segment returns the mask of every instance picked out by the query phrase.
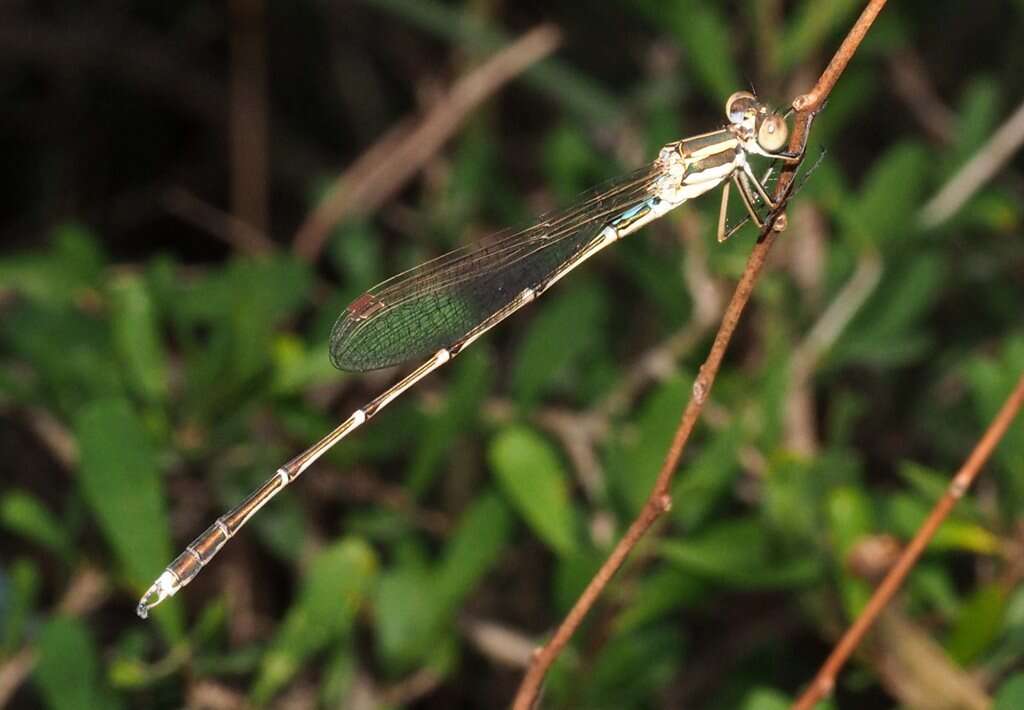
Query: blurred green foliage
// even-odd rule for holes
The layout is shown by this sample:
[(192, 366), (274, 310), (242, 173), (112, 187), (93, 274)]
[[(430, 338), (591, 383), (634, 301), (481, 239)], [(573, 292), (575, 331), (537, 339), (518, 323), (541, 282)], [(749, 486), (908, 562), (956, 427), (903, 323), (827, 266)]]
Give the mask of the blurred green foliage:
[[(712, 238), (718, 203), (706, 197), (603, 255), (358, 431), (260, 514), (193, 585), (143, 623), (133, 615), (135, 600), (179, 549), (280, 465), (394, 380), (394, 373), (356, 377), (333, 371), (326, 354), (330, 324), (347, 303), (379, 280), (635, 167), (666, 141), (718, 126), (722, 98), (749, 84), (777, 104), (809, 85), (861, 8), (859, 1), (571, 3), (547, 11), (512, 3), (364, 0), (337, 11), (315, 3), (267, 7), (274, 251), (254, 256), (218, 246), (205, 229), (164, 215), (159, 191), (182, 185), (220, 204), (229, 176), (223, 125), (197, 122), (209, 74), (227, 76), (226, 36), (235, 21), (211, 8), (103, 9), (97, 26), (136, 27), (171, 59), (134, 75), (87, 51), (76, 75), (22, 53), (0, 71), (6, 113), (15, 117), (0, 144), (20, 173), (2, 183), (16, 205), (3, 229), (15, 239), (0, 255), (0, 434), (6, 463), (0, 497), (0, 676), (18, 678), (0, 703), (58, 708), (203, 706), (215, 695), (254, 705), (414, 707), (494, 707), (509, 701), (521, 674), (523, 640), (535, 644), (557, 624), (646, 500), (712, 336), (701, 311), (731, 289), (751, 245), (749, 229), (720, 246)], [(969, 12), (951, 1), (889, 6), (833, 93), (812, 134), (811, 161), (829, 151), (792, 203), (790, 225), (752, 300), (673, 488), (673, 510), (636, 551), (549, 677), (544, 703), (549, 708), (786, 708), (872, 591), (871, 544), (911, 537), (1024, 369), (1024, 254), (1021, 161), (1016, 159), (941, 226), (922, 229), (920, 207), (986, 144), (1023, 92), (1024, 4), (982, 2)], [(969, 674), (1000, 710), (1024, 707), (1021, 512), (1024, 507), (1024, 423), (1007, 434), (977, 488), (955, 509), (893, 606), (939, 643), (948, 663), (935, 672)], [(481, 107), (421, 176), (379, 213), (339, 223), (315, 266), (289, 255), (288, 238), (336, 174), (436, 89), (545, 18), (561, 26), (565, 45)], [(841, 679), (831, 707), (896, 707), (903, 699), (867, 651)], [(11, 20), (57, 37), (82, 17), (24, 7)], [(895, 78), (903, 66), (933, 93), (909, 93)], [(35, 133), (39, 113), (77, 116)], [(494, 623), (518, 634), (484, 640)], [(141, 61), (125, 43), (119, 62)], [(808, 334), (829, 335), (816, 352)], [(923, 111), (949, 132), (922, 124)]]

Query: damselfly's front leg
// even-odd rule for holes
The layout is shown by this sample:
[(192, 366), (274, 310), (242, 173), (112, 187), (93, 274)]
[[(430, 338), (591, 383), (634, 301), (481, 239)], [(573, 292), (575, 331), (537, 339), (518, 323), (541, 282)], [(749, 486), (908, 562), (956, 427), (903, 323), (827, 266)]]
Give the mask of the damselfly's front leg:
[(761, 181), (759, 181), (748, 164), (743, 162), (740, 178), (746, 185), (748, 189), (752, 185), (756, 191), (758, 196), (773, 211), (778, 209), (779, 204), (771, 198)]
[[(743, 172), (737, 171), (732, 174), (732, 181), (736, 186), (742, 201), (748, 213), (750, 219), (759, 230), (764, 226), (764, 222), (757, 213), (750, 187), (744, 181), (746, 176)], [(727, 231), (727, 208), (730, 189), (730, 184), (727, 180), (723, 186), (723, 192), (717, 234), (718, 241), (723, 243), (747, 223), (746, 218)]]

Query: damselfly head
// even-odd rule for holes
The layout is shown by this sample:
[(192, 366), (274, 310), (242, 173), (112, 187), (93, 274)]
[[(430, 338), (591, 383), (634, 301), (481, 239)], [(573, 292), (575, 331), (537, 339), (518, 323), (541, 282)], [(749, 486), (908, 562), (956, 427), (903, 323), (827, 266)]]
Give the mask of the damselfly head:
[(725, 108), (726, 116), (731, 123), (738, 125), (754, 121), (758, 115), (761, 105), (752, 93), (744, 91), (739, 91), (731, 95), (726, 102)]
[(788, 127), (784, 118), (776, 113), (769, 113), (759, 121), (757, 129), (757, 144), (766, 151), (772, 153), (780, 151), (786, 143), (788, 136)]
[(756, 152), (775, 153), (782, 149), (788, 138), (788, 128), (784, 116), (771, 110), (749, 92), (741, 91), (731, 95), (725, 104), (726, 114), (746, 146)]

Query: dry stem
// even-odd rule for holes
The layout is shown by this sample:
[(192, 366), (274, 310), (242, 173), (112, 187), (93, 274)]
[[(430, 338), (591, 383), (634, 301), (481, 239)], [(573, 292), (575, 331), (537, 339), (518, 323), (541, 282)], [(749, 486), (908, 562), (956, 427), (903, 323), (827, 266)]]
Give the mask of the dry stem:
[(457, 82), (426, 116), (413, 127), (408, 121), (389, 131), (342, 175), (332, 185), (328, 195), (306, 220), (295, 235), (293, 249), (303, 259), (313, 262), (319, 253), (331, 228), (347, 215), (370, 213), (393, 196), (444, 144), (460, 127), (469, 113), (506, 83), (552, 52), (559, 43), (558, 30), (550, 25), (541, 25), (528, 32)]
[(273, 241), (263, 233), (236, 215), (225, 212), (204, 201), (194, 194), (186, 190), (178, 188), (171, 188), (162, 195), (162, 203), (170, 213), (220, 239), (241, 254), (254, 255), (272, 253), (276, 247)]
[(963, 466), (954, 477), (947, 490), (873, 595), (864, 609), (837, 645), (810, 685), (793, 706), (791, 710), (809, 710), (832, 690), (838, 672), (880, 613), (887, 605), (939, 527), (958, 500), (964, 495), (1005, 433), (1024, 402), (1024, 374)]
[[(528, 710), (534, 706), (546, 673), (631, 551), (655, 521), (671, 507), (670, 486), (685, 445), (700, 415), (739, 319), (777, 235), (785, 227), (785, 215), (781, 212), (788, 197), (796, 166), (785, 166), (776, 185), (775, 197), (782, 202), (777, 218), (769, 222), (761, 233), (724, 315), (709, 354), (694, 383), (691, 398), (684, 412), (653, 489), (644, 507), (546, 645), (538, 649), (516, 695), (513, 707), (517, 710)], [(815, 114), (821, 107), (887, 0), (871, 0), (810, 93), (798, 97), (792, 104), (797, 113), (789, 150), (800, 150), (806, 145), (809, 128)]]
[(265, 235), (268, 224), (268, 118), (266, 85), (265, 14), (263, 0), (233, 0), (228, 4), (231, 15), (230, 34), (231, 57), (229, 130), (231, 150), (231, 171), (232, 213), (244, 226), (231, 225), (239, 233), (236, 239), (245, 240), (250, 230)]
[(1024, 144), (1024, 104), (1023, 102), (988, 141), (921, 210), (920, 218), (921, 224), (927, 228), (937, 227), (952, 217), (985, 184), (995, 176)]

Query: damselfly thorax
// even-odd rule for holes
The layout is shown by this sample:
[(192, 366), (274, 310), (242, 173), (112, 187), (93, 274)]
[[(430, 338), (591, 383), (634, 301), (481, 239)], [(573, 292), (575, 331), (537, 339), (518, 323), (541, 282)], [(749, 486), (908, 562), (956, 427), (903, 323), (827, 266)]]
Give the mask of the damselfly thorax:
[(763, 185), (768, 176), (758, 180), (747, 160), (752, 155), (798, 163), (804, 151), (783, 152), (788, 133), (785, 115), (771, 111), (749, 92), (737, 92), (725, 103), (727, 125), (721, 129), (667, 144), (653, 163), (584, 196), (572, 207), (544, 216), (536, 225), (502, 238), (458, 249), (392, 278), (368, 290), (341, 313), (330, 335), (331, 362), (343, 370), (366, 371), (423, 359), (417, 367), (390, 388), (354, 412), (331, 433), (281, 467), (236, 508), (221, 516), (164, 570), (137, 605), (140, 616), (190, 582), (252, 516), (328, 450), (433, 371), (441, 367), (493, 327), (536, 298), (595, 253), (691, 199), (723, 185), (717, 238), (724, 240), (739, 227), (727, 231), (726, 216), (730, 185), (736, 187), (751, 221), (761, 228), (766, 221), (757, 208), (779, 209)]

